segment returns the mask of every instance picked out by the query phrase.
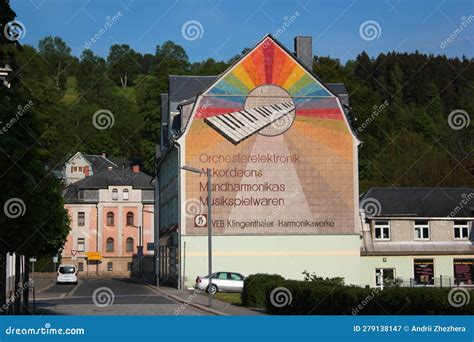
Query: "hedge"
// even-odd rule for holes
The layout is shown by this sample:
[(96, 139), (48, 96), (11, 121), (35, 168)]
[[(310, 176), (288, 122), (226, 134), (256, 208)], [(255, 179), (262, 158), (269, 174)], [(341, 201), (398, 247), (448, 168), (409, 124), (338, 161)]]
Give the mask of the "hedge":
[[(265, 287), (265, 307), (269, 313), (280, 315), (401, 315), (453, 315), (474, 314), (474, 297), (465, 305), (458, 307), (452, 306), (448, 301), (448, 294), (451, 289), (431, 288), (413, 288), (399, 287), (387, 288), (383, 290), (357, 287), (353, 286), (333, 286), (321, 285), (306, 281), (281, 281)], [(281, 301), (275, 306), (275, 300), (270, 299), (272, 292), (277, 287), (285, 287), (291, 295), (292, 299), (289, 304), (280, 307)]]
[(244, 286), (241, 298), (242, 298), (242, 303), (244, 306), (258, 308), (264, 308), (266, 299), (265, 292), (266, 287), (273, 287), (273, 285), (280, 282), (284, 282), (285, 280), (282, 276), (275, 274), (254, 274), (245, 278), (244, 282)]

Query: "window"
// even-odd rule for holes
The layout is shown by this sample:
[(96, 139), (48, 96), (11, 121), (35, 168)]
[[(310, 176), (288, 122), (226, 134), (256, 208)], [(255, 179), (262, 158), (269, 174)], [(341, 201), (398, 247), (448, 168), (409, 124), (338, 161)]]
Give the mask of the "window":
[(113, 226), (114, 224), (114, 213), (112, 212), (108, 212), (107, 215), (107, 225), (109, 226)]
[(106, 252), (114, 252), (114, 242), (113, 238), (108, 238), (106, 241)]
[(383, 269), (377, 268), (375, 270), (375, 283), (376, 287), (381, 288), (383, 289), (385, 286), (389, 286), (394, 282), (395, 278), (395, 270), (393, 269), (387, 268)]
[(83, 238), (78, 238), (77, 241), (77, 251), (80, 252), (84, 252), (85, 250), (85, 239)]
[(454, 266), (454, 270), (455, 284), (458, 285), (472, 285), (474, 282), (474, 259), (454, 259), (453, 262)]
[(434, 285), (434, 264), (433, 259), (414, 259), (414, 285)]
[(85, 213), (83, 212), (78, 212), (78, 226), (85, 226)]
[(375, 239), (378, 240), (390, 240), (390, 228), (389, 221), (382, 221), (378, 220), (374, 222)]
[(468, 239), (469, 237), (469, 230), (468, 222), (466, 221), (455, 221), (454, 224), (454, 238), (457, 239)]
[(111, 271), (109, 272), (113, 271), (113, 262), (108, 262), (107, 265), (107, 271)]
[(129, 226), (133, 226), (134, 224), (134, 214), (132, 212), (128, 212), (126, 216), (126, 225)]
[(217, 279), (226, 280), (228, 279), (227, 273), (223, 272), (219, 273), (219, 274)]
[(117, 200), (118, 198), (118, 191), (117, 189), (113, 189), (112, 192), (112, 200)]
[(129, 237), (128, 239), (127, 237), (126, 244), (126, 252), (133, 252), (133, 246), (134, 242), (133, 238)]
[(79, 262), (78, 265), (78, 270), (79, 272), (83, 272), (84, 268), (84, 264), (83, 262)]
[(124, 189), (123, 192), (123, 200), (128, 200), (129, 198), (129, 193), (128, 189)]
[(417, 220), (414, 224), (414, 236), (415, 240), (429, 240), (430, 238), (429, 222), (427, 221), (421, 221)]
[(127, 262), (127, 271), (130, 271), (131, 273), (132, 269), (132, 262)]
[(243, 276), (242, 276), (239, 274), (233, 273), (229, 273), (230, 280), (235, 280), (240, 281), (244, 280)]

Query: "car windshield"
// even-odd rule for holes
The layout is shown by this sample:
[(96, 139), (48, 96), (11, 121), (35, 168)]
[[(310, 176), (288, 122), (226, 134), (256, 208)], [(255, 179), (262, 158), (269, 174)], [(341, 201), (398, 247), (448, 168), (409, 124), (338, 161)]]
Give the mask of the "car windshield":
[(63, 266), (59, 267), (59, 273), (64, 274), (70, 274), (75, 273), (75, 267), (71, 266)]

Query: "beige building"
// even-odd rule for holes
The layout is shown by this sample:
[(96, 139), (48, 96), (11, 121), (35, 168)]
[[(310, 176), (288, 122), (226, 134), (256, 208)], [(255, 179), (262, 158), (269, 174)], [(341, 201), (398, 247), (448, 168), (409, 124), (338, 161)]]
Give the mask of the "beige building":
[(361, 269), (361, 285), (377, 286), (381, 287), (397, 278), (403, 286), (437, 286), (474, 285), (474, 250), (472, 230), (472, 221), (474, 217), (474, 192), (472, 188), (372, 188), (362, 196), (360, 203), (362, 226)]
[[(69, 185), (64, 191), (65, 205), (71, 220), (71, 230), (62, 253), (62, 262), (77, 264), (79, 271), (89, 275), (99, 274), (107, 276), (118, 275), (125, 276), (154, 273), (153, 250), (148, 250), (147, 245), (154, 242), (154, 188), (151, 177), (141, 172), (137, 166), (129, 170), (115, 170), (111, 169), (102, 171)], [(101, 254), (101, 261), (91, 260), (87, 257), (89, 252)], [(140, 262), (141, 249), (143, 245), (143, 262)]]

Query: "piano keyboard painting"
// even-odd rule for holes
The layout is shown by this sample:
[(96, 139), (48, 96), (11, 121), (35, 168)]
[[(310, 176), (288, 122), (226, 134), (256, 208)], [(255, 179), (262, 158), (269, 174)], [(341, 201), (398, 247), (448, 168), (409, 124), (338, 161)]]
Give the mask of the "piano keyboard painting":
[(205, 122), (215, 129), (218, 132), (235, 145), (261, 130), (289, 113), (295, 109), (293, 102), (285, 102), (277, 104), (269, 105), (245, 110), (227, 113), (209, 117), (205, 119)]

